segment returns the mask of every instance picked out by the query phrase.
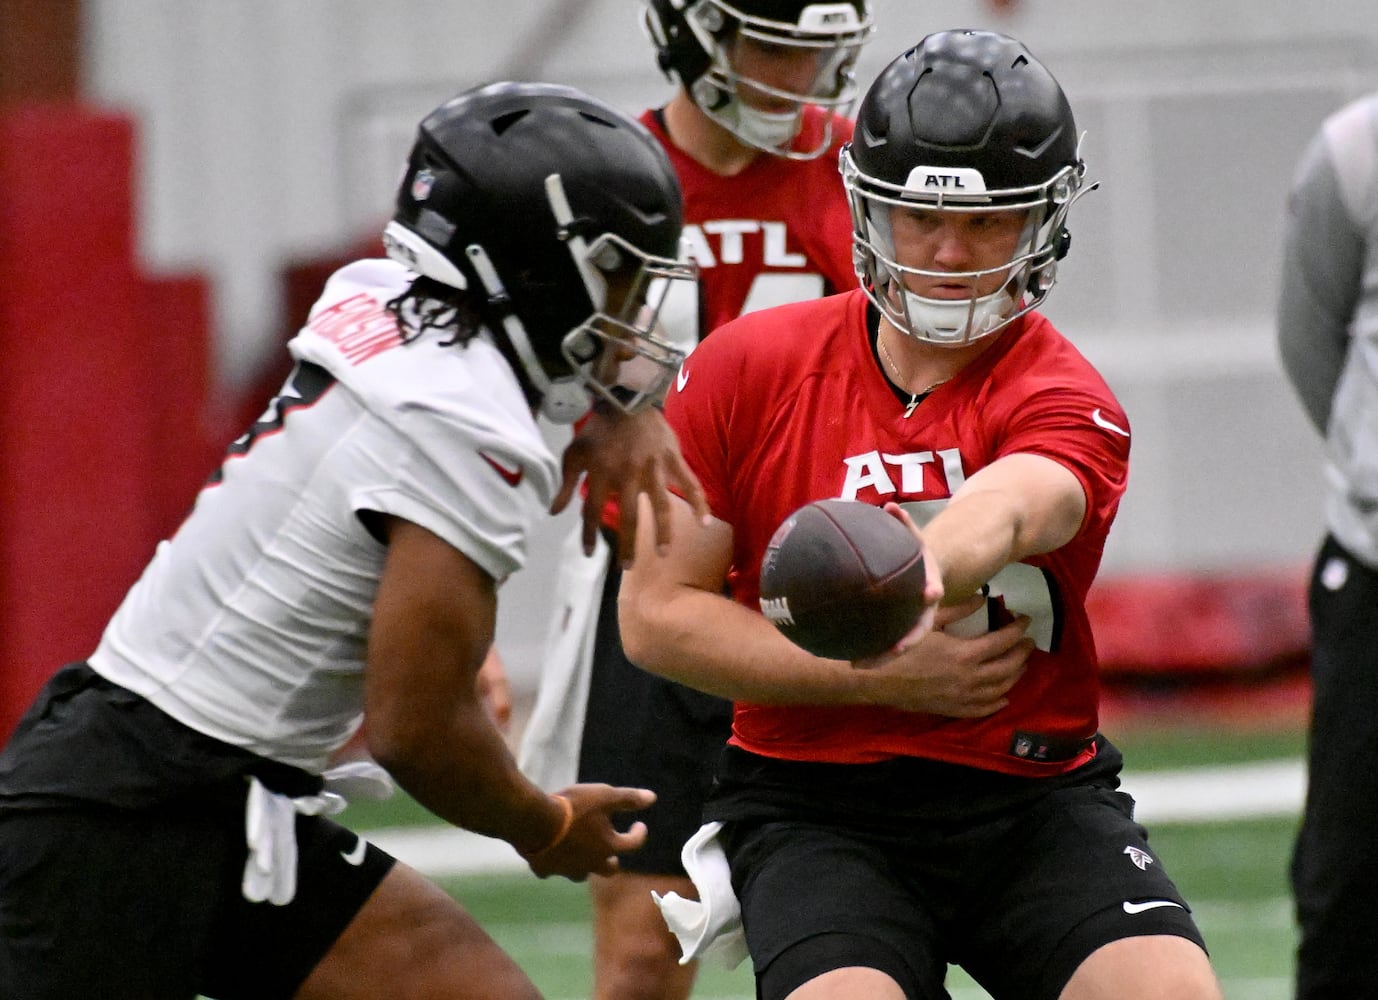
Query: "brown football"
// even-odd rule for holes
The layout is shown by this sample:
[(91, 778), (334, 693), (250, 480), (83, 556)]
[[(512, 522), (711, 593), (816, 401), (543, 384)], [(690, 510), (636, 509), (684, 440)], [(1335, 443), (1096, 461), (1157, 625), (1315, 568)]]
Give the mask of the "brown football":
[(773, 534), (763, 557), (760, 576), (760, 603), (763, 614), (792, 642), (816, 656), (833, 659), (854, 660), (873, 656), (892, 648), (917, 622), (923, 610), (925, 570), (919, 544), (907, 527), (880, 508), (862, 502), (832, 499), (810, 502), (786, 518)]

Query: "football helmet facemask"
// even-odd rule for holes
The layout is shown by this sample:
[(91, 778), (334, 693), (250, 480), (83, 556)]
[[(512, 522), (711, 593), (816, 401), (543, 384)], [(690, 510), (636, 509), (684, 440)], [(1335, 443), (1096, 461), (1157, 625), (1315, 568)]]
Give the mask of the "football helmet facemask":
[[(994, 32), (960, 30), (930, 35), (883, 70), (861, 102), (854, 139), (841, 153), (840, 168), (852, 211), (855, 268), (866, 295), (901, 332), (923, 341), (958, 348), (997, 331), (1037, 306), (1055, 283), (1057, 264), (1071, 245), (1065, 222), (1072, 203), (1097, 185), (1087, 185), (1072, 111), (1059, 84), (1019, 41)], [(980, 271), (940, 272), (911, 267), (896, 258), (892, 213), (915, 210), (985, 214), (1014, 211), (1027, 212), (1019, 243), (1009, 263)], [(912, 276), (949, 282), (956, 278), (970, 284), (971, 296), (954, 299), (927, 298), (910, 291), (905, 279)], [(998, 288), (982, 296), (977, 289), (993, 275), (1005, 276)]]
[[(853, 70), (860, 51), (873, 29), (868, 0), (813, 2), (806, 0), (646, 0), (644, 23), (655, 46), (661, 71), (678, 80), (699, 108), (746, 145), (791, 159), (812, 159), (825, 152), (832, 144), (832, 115), (824, 115), (819, 136), (804, 148), (795, 148), (806, 104), (846, 116), (860, 94)], [(758, 48), (763, 59), (779, 59), (783, 65), (813, 64), (812, 83), (797, 90), (737, 72), (733, 51), (742, 44)], [(768, 110), (752, 105), (748, 92), (772, 105), (781, 104), (784, 110)]]
[(587, 412), (596, 395), (624, 412), (635, 412), (658, 400), (678, 369), (684, 354), (658, 334), (657, 313), (671, 281), (696, 279), (694, 268), (675, 259), (682, 222), (682, 202), (677, 180), (662, 147), (638, 122), (570, 87), (531, 83), (498, 83), (466, 91), (423, 119), (398, 192), (396, 213), (382, 234), (388, 255), (417, 273), (469, 293), (484, 322), (550, 421), (569, 424)]

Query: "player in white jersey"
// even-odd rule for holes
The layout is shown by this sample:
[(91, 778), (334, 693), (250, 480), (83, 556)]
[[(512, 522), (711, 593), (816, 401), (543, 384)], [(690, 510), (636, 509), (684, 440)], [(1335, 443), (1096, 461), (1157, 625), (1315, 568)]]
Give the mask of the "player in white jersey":
[[(385, 237), (391, 260), (358, 261), (335, 274), (290, 349), (297, 365), (278, 398), (230, 451), (188, 518), (131, 589), (88, 661), (63, 668), (41, 693), (0, 758), (0, 996), (30, 1000), (243, 998), (536, 997), (534, 985), (453, 899), (327, 816), (343, 805), (327, 765), (368, 714), (368, 751), (414, 798), (444, 820), (512, 843), (539, 876), (610, 873), (647, 835), (641, 823), (619, 832), (613, 818), (654, 799), (646, 790), (580, 783), (550, 796), (522, 776), (483, 706), (474, 678), (493, 637), (498, 585), (523, 564), (532, 521), (567, 502), (587, 472), (590, 531), (609, 492), (653, 495), (666, 510), (665, 483), (701, 495), (659, 413), (649, 406), (679, 365), (680, 354), (655, 336), (653, 290), (693, 274), (674, 260), (682, 219), (680, 190), (662, 149), (639, 123), (571, 89), (540, 84), (496, 84), (463, 93), (423, 120)], [(595, 410), (561, 462), (544, 444), (535, 415), (570, 422)], [(342, 776), (356, 788), (382, 776), (357, 767)]]

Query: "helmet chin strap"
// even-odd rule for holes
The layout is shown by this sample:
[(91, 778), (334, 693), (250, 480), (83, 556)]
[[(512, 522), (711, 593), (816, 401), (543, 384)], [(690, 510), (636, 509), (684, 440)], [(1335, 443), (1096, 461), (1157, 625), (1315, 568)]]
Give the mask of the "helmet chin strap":
[(1003, 326), (1016, 304), (1004, 286), (993, 293), (985, 296), (956, 300), (943, 300), (924, 297), (903, 288), (904, 308), (909, 327), (920, 335), (920, 339), (947, 346), (962, 346), (987, 335)]
[(799, 131), (802, 114), (802, 109), (786, 112), (766, 112), (751, 107), (737, 97), (735, 104), (738, 127), (743, 137), (750, 143), (773, 148), (785, 146), (793, 140)]
[(712, 118), (747, 144), (767, 151), (780, 150), (789, 145), (799, 133), (803, 112), (802, 106), (786, 112), (767, 112), (752, 107), (729, 89), (706, 78), (701, 78), (693, 86), (695, 101)]
[(511, 307), (511, 300), (483, 246), (472, 244), (465, 251), (470, 263), (483, 285), (490, 303), (501, 309), (503, 330), (522, 364), (523, 371), (541, 397), (540, 412), (550, 421), (560, 424), (571, 424), (589, 411), (593, 398), (575, 376), (552, 380), (536, 356), (523, 325)]

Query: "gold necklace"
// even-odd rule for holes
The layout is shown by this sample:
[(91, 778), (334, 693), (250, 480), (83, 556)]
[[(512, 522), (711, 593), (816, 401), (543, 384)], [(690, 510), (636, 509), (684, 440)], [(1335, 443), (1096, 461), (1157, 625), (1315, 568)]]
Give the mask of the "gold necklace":
[[(904, 384), (905, 380), (901, 374), (882, 337), (878, 333), (877, 340), (882, 358), (889, 366), (895, 377), (897, 387), (903, 391), (908, 392)], [(936, 381), (919, 391), (910, 393), (910, 399), (906, 406), (904, 418), (911, 416), (920, 401), (931, 391), (949, 379), (944, 378)]]

